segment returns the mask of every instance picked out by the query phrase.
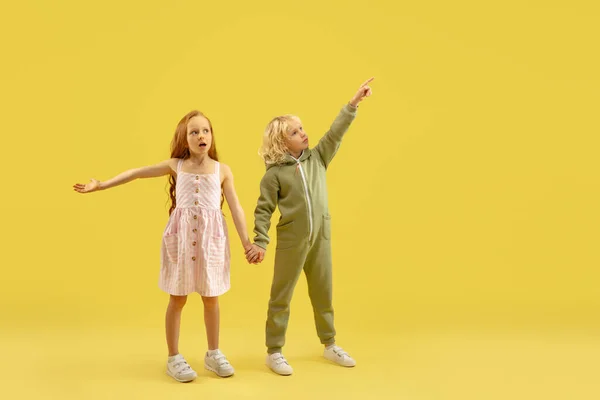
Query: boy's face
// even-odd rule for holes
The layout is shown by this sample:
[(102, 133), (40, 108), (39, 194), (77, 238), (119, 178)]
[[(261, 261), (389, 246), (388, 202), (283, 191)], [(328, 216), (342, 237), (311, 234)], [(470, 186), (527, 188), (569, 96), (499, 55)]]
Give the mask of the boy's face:
[(286, 143), (291, 154), (294, 155), (294, 154), (298, 155), (300, 154), (309, 147), (309, 143), (308, 136), (304, 130), (301, 121), (295, 118), (290, 121), (289, 126), (289, 130), (286, 135)]

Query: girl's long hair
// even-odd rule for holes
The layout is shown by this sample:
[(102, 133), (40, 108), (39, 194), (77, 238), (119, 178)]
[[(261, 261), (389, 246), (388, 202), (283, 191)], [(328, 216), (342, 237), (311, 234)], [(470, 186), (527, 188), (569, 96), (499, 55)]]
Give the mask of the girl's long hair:
[[(190, 157), (190, 153), (187, 141), (187, 126), (189, 122), (193, 117), (200, 116), (206, 118), (209, 124), (212, 136), (211, 145), (208, 151), (208, 154), (211, 159), (218, 161), (218, 157), (214, 133), (211, 122), (204, 114), (197, 110), (193, 110), (184, 116), (179, 122), (176, 128), (174, 136), (171, 143), (171, 158), (186, 159)], [(169, 193), (171, 204), (169, 211), (169, 216), (176, 207), (176, 177), (172, 175), (169, 178)], [(223, 194), (221, 194), (221, 207), (223, 204)]]

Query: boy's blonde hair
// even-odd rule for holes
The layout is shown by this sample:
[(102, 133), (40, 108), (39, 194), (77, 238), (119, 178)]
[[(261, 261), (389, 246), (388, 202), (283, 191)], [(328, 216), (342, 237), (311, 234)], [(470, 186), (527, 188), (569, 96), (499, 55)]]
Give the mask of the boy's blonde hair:
[(299, 117), (289, 114), (274, 118), (267, 126), (264, 133), (263, 144), (259, 151), (259, 154), (263, 159), (267, 165), (279, 164), (283, 162), (288, 151), (288, 148), (286, 142), (286, 136), (290, 129), (290, 122), (299, 121)]

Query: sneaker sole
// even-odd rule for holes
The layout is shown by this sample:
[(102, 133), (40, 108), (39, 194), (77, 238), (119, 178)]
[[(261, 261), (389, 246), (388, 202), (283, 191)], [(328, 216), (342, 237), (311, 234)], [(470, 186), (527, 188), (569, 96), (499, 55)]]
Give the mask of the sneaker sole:
[(229, 373), (231, 374), (223, 375), (218, 373), (215, 369), (211, 367), (207, 364), (205, 364), (205, 369), (214, 373), (218, 376), (224, 378), (230, 377), (234, 375), (235, 372)]
[(268, 364), (265, 365), (274, 373), (281, 376), (289, 376), (293, 374), (293, 371), (288, 373), (278, 372), (272, 368), (270, 368), (272, 367)]
[(324, 358), (333, 363), (340, 366), (347, 368), (352, 368), (356, 366), (356, 363), (352, 365), (345, 365), (340, 363), (333, 359), (331, 359), (325, 356)]
[(166, 374), (177, 381), (181, 383), (188, 383), (194, 381), (197, 377), (197, 373), (193, 378), (187, 379), (182, 379), (178, 378), (172, 374), (167, 369)]

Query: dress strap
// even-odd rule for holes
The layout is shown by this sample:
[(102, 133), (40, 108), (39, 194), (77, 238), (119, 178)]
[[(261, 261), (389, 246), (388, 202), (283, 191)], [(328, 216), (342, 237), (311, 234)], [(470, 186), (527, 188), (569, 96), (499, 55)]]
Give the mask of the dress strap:
[(180, 159), (178, 162), (177, 167), (177, 171), (176, 171), (179, 175), (180, 170), (181, 172), (181, 168), (183, 161), (183, 159)]
[(217, 162), (215, 164), (215, 175), (220, 176), (220, 169), (219, 171), (220, 164), (221, 163)]

